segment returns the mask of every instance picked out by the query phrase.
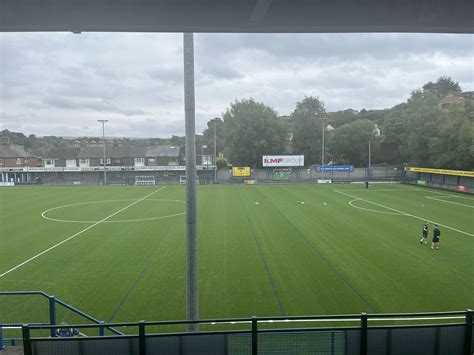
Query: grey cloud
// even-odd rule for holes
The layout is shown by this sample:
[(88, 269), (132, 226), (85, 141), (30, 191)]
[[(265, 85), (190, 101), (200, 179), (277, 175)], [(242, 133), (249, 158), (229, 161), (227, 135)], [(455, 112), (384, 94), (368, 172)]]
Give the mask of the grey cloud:
[[(195, 34), (196, 108), (196, 132), (202, 132), (208, 120), (220, 115), (236, 99), (252, 97), (276, 109), (279, 114), (288, 114), (305, 95), (319, 95), (329, 111), (349, 108), (388, 108), (406, 99), (412, 90), (445, 74), (460, 82), (463, 90), (474, 90), (472, 66), (474, 35), (402, 34)], [(182, 34), (85, 33), (80, 35), (60, 33), (9, 33), (0, 35), (1, 84), (2, 127), (37, 134), (95, 135), (98, 129), (97, 119), (106, 117), (110, 120), (107, 129), (109, 135), (162, 136), (184, 133), (182, 53)]]
[(220, 63), (215, 62), (211, 63), (207, 63), (199, 67), (198, 76), (203, 74), (210, 77), (211, 81), (217, 79), (231, 80), (243, 78), (244, 74), (241, 73), (237, 70), (231, 65), (224, 63)]
[(144, 115), (149, 114), (143, 110), (137, 109), (122, 109), (118, 107), (113, 103), (109, 101), (104, 100), (86, 99), (75, 99), (60, 97), (48, 97), (42, 100), (45, 105), (53, 107), (62, 109), (71, 110), (79, 109), (81, 110), (86, 109), (102, 112), (118, 113), (127, 116)]
[(161, 67), (154, 68), (147, 71), (147, 73), (152, 80), (175, 84), (179, 84), (183, 82), (184, 78), (183, 77), (183, 72), (182, 68), (172, 67), (167, 67), (159, 66)]
[(403, 56), (408, 53), (435, 53), (440, 50), (449, 52), (457, 55), (468, 54), (472, 55), (473, 44), (471, 35), (409, 34), (373, 34), (362, 33), (358, 34), (216, 34), (202, 34), (198, 36), (196, 47), (203, 46), (195, 51), (202, 56), (221, 56), (231, 57), (237, 53), (251, 49), (267, 52), (280, 60), (287, 58), (341, 58), (350, 60), (355, 58), (372, 57), (379, 59), (390, 58), (398, 56)]

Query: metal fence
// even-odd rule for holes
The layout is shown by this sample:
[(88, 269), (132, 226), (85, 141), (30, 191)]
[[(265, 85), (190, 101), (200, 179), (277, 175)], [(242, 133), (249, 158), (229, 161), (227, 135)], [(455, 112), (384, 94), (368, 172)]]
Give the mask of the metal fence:
[[(82, 355), (99, 354), (178, 354), (329, 354), (333, 355), (370, 354), (456, 355), (473, 354), (473, 311), (468, 311), (428, 313), (337, 315), (288, 317), (262, 317), (184, 321), (147, 322), (71, 325), (89, 334), (102, 334), (98, 336), (59, 338), (43, 335), (58, 327), (51, 325), (38, 324), (32, 325), (22, 324), (22, 338), (25, 355), (60, 354)], [(202, 331), (192, 332), (156, 332), (157, 327), (178, 327), (192, 323), (198, 324)], [(126, 327), (127, 335), (106, 334), (99, 330), (104, 328), (119, 329)]]
[(219, 170), (217, 177), (219, 183), (242, 183), (246, 180), (256, 180), (257, 183), (317, 183), (322, 180), (329, 180), (333, 182), (360, 182), (368, 180), (373, 181), (399, 181), (401, 177), (402, 168), (397, 166), (382, 166), (384, 167), (355, 168), (351, 171), (345, 172), (318, 172), (315, 167), (295, 168), (291, 168), (291, 173), (282, 180), (279, 178), (278, 174), (274, 174), (274, 168), (269, 168), (251, 169), (251, 174), (247, 177), (232, 177), (232, 170)]
[(440, 189), (447, 190), (460, 191), (458, 187), (462, 186), (466, 189), (462, 192), (473, 194), (474, 192), (474, 178), (466, 176), (462, 176), (439, 174), (430, 173), (414, 172), (407, 171), (402, 173), (401, 179), (403, 182)]
[[(363, 181), (367, 180), (376, 181), (399, 181), (403, 170), (398, 166), (388, 166), (364, 168), (355, 168), (349, 172), (318, 172), (315, 166), (289, 168), (291, 172), (283, 181), (274, 172), (275, 168), (252, 168), (250, 177), (232, 177), (232, 170), (228, 168), (220, 169), (216, 172), (212, 169), (198, 169), (197, 173), (200, 183), (204, 184), (219, 183), (242, 183), (247, 179), (255, 180), (259, 183), (316, 183), (320, 180), (330, 180), (338, 182)], [(96, 171), (86, 171), (82, 172), (68, 171), (22, 172), (25, 176), (20, 184), (33, 184), (37, 182), (46, 185), (101, 185), (103, 181), (103, 173), (100, 169)], [(157, 184), (180, 184), (180, 175), (185, 175), (184, 171), (175, 170), (165, 171), (136, 171), (132, 169), (107, 171), (107, 183), (114, 185), (134, 185), (135, 177), (145, 175), (154, 177)]]
[(38, 336), (54, 337), (56, 332), (57, 324), (64, 322), (71, 324), (88, 324), (96, 326), (97, 335), (122, 335), (123, 333), (115, 329), (108, 326), (102, 326), (103, 322), (89, 315), (53, 296), (40, 291), (15, 291), (11, 292), (0, 292), (0, 349), (6, 345), (15, 345), (21, 343), (23, 337), (21, 328), (23, 324), (40, 325), (47, 325), (53, 327), (37, 333)]

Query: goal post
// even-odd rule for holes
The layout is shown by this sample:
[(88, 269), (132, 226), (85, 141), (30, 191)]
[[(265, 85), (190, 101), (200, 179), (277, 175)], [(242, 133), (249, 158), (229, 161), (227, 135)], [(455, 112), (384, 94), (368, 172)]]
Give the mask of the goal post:
[(156, 181), (154, 176), (136, 176), (135, 179), (135, 185), (138, 186), (147, 186), (156, 185)]

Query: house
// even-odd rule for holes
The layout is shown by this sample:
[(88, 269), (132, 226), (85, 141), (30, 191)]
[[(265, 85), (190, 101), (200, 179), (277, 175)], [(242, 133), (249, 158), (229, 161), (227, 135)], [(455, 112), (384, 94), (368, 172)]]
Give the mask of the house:
[(41, 158), (41, 162), (42, 162), (41, 166), (47, 168), (54, 168), (58, 167), (67, 168), (73, 168), (78, 167), (78, 156), (80, 149), (72, 147), (74, 148), (70, 148), (54, 149), (43, 153), (43, 157)]
[(451, 92), (447, 95), (442, 98), (441, 99), (438, 105), (441, 108), (446, 108), (451, 106), (452, 105), (460, 105), (465, 103), (466, 101), (474, 99), (474, 91), (467, 91), (459, 93), (455, 92)]
[[(20, 169), (25, 167), (29, 167), (37, 169), (41, 168), (48, 169), (79, 168), (87, 168), (102, 167), (104, 164), (104, 146), (99, 144), (92, 143), (85, 145), (74, 144), (66, 148), (55, 148), (51, 149), (41, 148), (29, 151), (25, 150), (23, 146), (17, 145), (0, 145), (0, 168), (11, 168)], [(178, 146), (165, 146), (123, 145), (115, 143), (116, 144), (106, 144), (105, 149), (105, 165), (111, 167), (154, 167), (179, 166), (183, 161), (182, 156), (183, 150)], [(210, 160), (212, 156), (208, 156), (209, 164), (213, 164)]]
[(147, 146), (145, 152), (146, 166), (176, 166), (180, 165), (180, 146)]
[(214, 154), (213, 149), (211, 146), (205, 145), (201, 145), (203, 146), (197, 146), (196, 149), (196, 163), (197, 165), (206, 166), (213, 166), (214, 158)]
[[(104, 150), (103, 146), (93, 144), (81, 148), (77, 156), (78, 164), (79, 168), (85, 168), (103, 166), (104, 164)], [(105, 166), (118, 166), (127, 165), (124, 162), (123, 149), (120, 147), (115, 147), (115, 146), (106, 144), (105, 149)]]
[(23, 146), (10, 144), (8, 145), (0, 145), (0, 168), (17, 168), (26, 167), (28, 164), (28, 155)]
[(10, 183), (21, 183), (28, 180), (28, 166), (41, 166), (41, 161), (36, 157), (31, 155), (31, 152), (26, 151), (24, 147), (20, 145), (15, 145), (10, 144), (6, 145), (0, 145), (0, 182), (3, 183), (7, 182)]

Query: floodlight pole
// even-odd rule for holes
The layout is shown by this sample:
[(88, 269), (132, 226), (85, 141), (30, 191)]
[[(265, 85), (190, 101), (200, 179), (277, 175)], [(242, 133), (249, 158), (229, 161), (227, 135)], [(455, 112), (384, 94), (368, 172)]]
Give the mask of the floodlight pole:
[(106, 185), (106, 160), (105, 141), (105, 123), (109, 121), (107, 120), (98, 120), (98, 122), (102, 123), (103, 139), (103, 172), (104, 178), (103, 185)]
[(371, 165), (371, 142), (369, 138), (368, 147), (368, 166), (370, 169)]
[(216, 129), (217, 119), (215, 119), (214, 122), (214, 183), (218, 182), (217, 181), (217, 166), (216, 143)]
[(325, 142), (324, 137), (325, 139), (325, 132), (324, 134), (325, 129), (325, 125), (324, 120), (326, 120), (329, 118), (323, 117), (319, 118), (322, 120), (322, 146), (321, 161), (321, 165), (324, 166), (325, 162), (325, 156), (324, 158), (325, 148)]
[[(194, 50), (193, 33), (183, 33), (184, 84), (185, 127), (186, 177), (186, 214), (187, 236), (186, 263), (186, 314), (187, 320), (199, 320), (198, 281), (197, 247), (196, 208), (196, 169), (195, 124), (195, 105), (194, 82)], [(187, 324), (187, 330), (193, 332), (198, 330), (198, 323), (194, 324)]]

